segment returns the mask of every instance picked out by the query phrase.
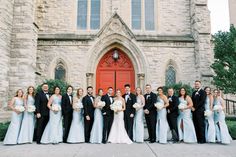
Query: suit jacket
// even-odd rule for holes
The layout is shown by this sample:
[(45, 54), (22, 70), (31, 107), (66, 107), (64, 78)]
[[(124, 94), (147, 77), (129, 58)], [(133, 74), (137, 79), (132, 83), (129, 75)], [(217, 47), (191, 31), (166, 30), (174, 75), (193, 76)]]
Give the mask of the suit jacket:
[(73, 105), (72, 101), (73, 103), (73, 95), (71, 98), (71, 103), (70, 100), (69, 96), (67, 93), (63, 95), (62, 98), (61, 107), (62, 105), (62, 115), (68, 114), (72, 114), (73, 110), (72, 103)]
[[(43, 116), (49, 116), (49, 108), (47, 107), (48, 101), (46, 94), (42, 91), (41, 91), (37, 93), (35, 97), (35, 104), (36, 110), (36, 114), (39, 113)], [(50, 97), (50, 94), (49, 95)]]
[(168, 96), (169, 102), (169, 107), (168, 105), (167, 110), (170, 112), (168, 114), (174, 115), (178, 116), (178, 112), (179, 98), (177, 96), (173, 95), (172, 97)]
[[(102, 112), (103, 114), (106, 113), (106, 115), (111, 116), (115, 113), (110, 109), (110, 106), (113, 102), (110, 101), (110, 98), (107, 93), (106, 95), (104, 95), (100, 98), (102, 99), (100, 100), (105, 102), (105, 106), (102, 108)], [(113, 97), (112, 98), (113, 100)]]
[(205, 109), (205, 105), (204, 107), (205, 103), (206, 97), (207, 96), (205, 91), (202, 89), (198, 90), (200, 91), (194, 91), (192, 94), (193, 107), (195, 108), (195, 111), (199, 111), (203, 112)]
[(144, 111), (146, 109), (150, 111), (148, 112), (155, 111), (156, 111), (156, 109), (154, 105), (157, 101), (157, 95), (155, 93), (151, 92), (149, 96), (149, 94), (146, 94), (144, 95), (145, 101)]
[[(84, 116), (90, 116), (90, 118), (93, 118), (94, 116), (94, 109), (95, 111), (93, 104), (93, 103), (89, 95), (85, 95), (87, 96), (83, 97), (82, 103), (83, 103), (84, 112)], [(95, 101), (94, 97), (92, 96), (90, 96), (94, 99), (92, 100)]]
[[(126, 104), (126, 108), (125, 113), (126, 115), (135, 114), (135, 108), (133, 108), (133, 104), (135, 104), (137, 102), (136, 97), (136, 95), (135, 95), (131, 93), (130, 93), (128, 98), (127, 101), (127, 103), (125, 99)], [(125, 93), (123, 96), (124, 100), (126, 96), (126, 95)]]

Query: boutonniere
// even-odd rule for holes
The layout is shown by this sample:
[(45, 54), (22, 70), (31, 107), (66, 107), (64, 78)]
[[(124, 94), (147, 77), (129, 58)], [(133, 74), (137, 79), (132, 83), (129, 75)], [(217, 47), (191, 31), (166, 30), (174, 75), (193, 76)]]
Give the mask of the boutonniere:
[(199, 95), (199, 94), (198, 90), (195, 94), (195, 95)]
[(172, 102), (172, 98), (171, 97), (168, 99), (171, 103)]

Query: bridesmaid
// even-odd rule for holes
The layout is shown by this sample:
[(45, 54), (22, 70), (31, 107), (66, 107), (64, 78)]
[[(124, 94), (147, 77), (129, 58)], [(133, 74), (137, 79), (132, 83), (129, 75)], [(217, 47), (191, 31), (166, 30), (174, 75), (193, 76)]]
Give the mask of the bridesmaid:
[(23, 99), (23, 90), (19, 89), (18, 91), (17, 89), (16, 95), (11, 101), (9, 104), (9, 108), (13, 111), (11, 119), (11, 122), (9, 126), (3, 142), (4, 145), (12, 145), (17, 144), (18, 139), (21, 125), (23, 116), (23, 111), (20, 111), (15, 108), (17, 106), (21, 106), (22, 108), (24, 104)]
[(142, 96), (142, 92), (141, 88), (137, 87), (139, 88), (136, 88), (137, 103), (141, 105), (140, 106), (139, 108), (136, 108), (136, 111), (134, 119), (133, 132), (133, 138), (134, 142), (136, 142), (140, 143), (144, 142), (144, 119), (143, 121), (144, 117), (144, 112), (143, 108), (145, 104), (145, 99), (143, 95)]
[(167, 136), (169, 127), (167, 119), (167, 114), (166, 107), (170, 106), (169, 105), (168, 99), (167, 98), (164, 94), (163, 92), (163, 88), (161, 87), (160, 86), (157, 90), (159, 95), (157, 99), (157, 103), (158, 102), (163, 104), (163, 108), (159, 109), (157, 109), (157, 116), (156, 133), (156, 142), (162, 143), (164, 143), (162, 144), (167, 143)]
[(98, 89), (98, 95), (96, 99), (95, 100), (94, 106), (95, 110), (94, 115), (94, 121), (93, 126), (91, 132), (90, 139), (90, 143), (102, 143), (103, 131), (103, 119), (102, 110), (101, 112), (102, 107), (98, 105), (100, 104), (99, 103), (103, 102), (101, 100), (102, 94), (103, 96), (103, 91), (102, 89)]
[(34, 99), (35, 93), (35, 88), (33, 86), (29, 86), (27, 90), (27, 93), (24, 99), (24, 102), (26, 110), (25, 110), (23, 118), (20, 132), (18, 140), (19, 145), (20, 144), (27, 143), (31, 143), (33, 142), (33, 138), (35, 122), (35, 118), (34, 113), (36, 111), (34, 111), (29, 108), (35, 109), (34, 103), (35, 101), (35, 97)]
[[(215, 129), (214, 118), (214, 114), (210, 114), (212, 115), (206, 116), (205, 121), (205, 132), (206, 142), (216, 143), (215, 142), (215, 136), (216, 138)], [(208, 112), (213, 110), (213, 97), (211, 93), (211, 88), (209, 87), (205, 87), (205, 89), (204, 89), (207, 95), (205, 103), (205, 112)]]
[(85, 142), (84, 130), (84, 126), (83, 109), (82, 101), (83, 95), (83, 89), (81, 88), (80, 87), (77, 91), (77, 97), (76, 95), (73, 99), (73, 117), (69, 133), (67, 141), (69, 143), (80, 143)]
[(62, 97), (60, 93), (61, 92), (60, 87), (56, 86), (55, 88), (54, 86), (54, 93), (50, 98), (47, 105), (50, 111), (50, 116), (49, 121), (43, 133), (42, 140), (41, 138), (41, 143), (46, 144), (52, 143), (53, 144), (57, 144), (60, 142), (62, 142), (63, 131), (62, 124), (62, 118), (61, 105), (61, 101)]
[(230, 142), (232, 139), (229, 133), (228, 128), (225, 121), (225, 114), (223, 110), (225, 109), (225, 105), (223, 99), (221, 98), (220, 91), (216, 89), (214, 91), (214, 100), (213, 104), (214, 114), (215, 127), (216, 131), (216, 136), (217, 142), (219, 142), (223, 144), (230, 144)]
[(178, 125), (179, 139), (181, 141), (183, 141), (187, 143), (196, 143), (197, 141), (195, 129), (193, 124), (191, 112), (191, 107), (192, 109), (193, 103), (191, 97), (187, 95), (186, 89), (182, 87), (179, 91), (179, 99), (180, 105), (184, 104), (185, 106), (184, 108), (179, 110), (179, 116), (177, 121)]

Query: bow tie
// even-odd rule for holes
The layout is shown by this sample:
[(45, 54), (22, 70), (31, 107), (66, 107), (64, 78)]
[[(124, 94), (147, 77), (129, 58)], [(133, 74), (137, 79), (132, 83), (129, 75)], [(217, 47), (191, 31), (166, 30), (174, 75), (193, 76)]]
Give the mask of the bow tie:
[(74, 95), (68, 95), (72, 97)]
[(43, 93), (47, 95), (48, 94), (50, 93)]

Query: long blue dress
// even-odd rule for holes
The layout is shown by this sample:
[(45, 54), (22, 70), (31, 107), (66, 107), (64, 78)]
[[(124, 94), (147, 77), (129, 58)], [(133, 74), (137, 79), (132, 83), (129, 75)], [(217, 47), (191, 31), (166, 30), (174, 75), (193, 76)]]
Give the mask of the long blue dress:
[[(206, 140), (207, 142), (211, 142), (214, 143), (215, 141), (216, 134), (215, 131), (214, 116), (214, 114), (211, 115), (205, 118), (205, 134)], [(207, 97), (205, 103), (205, 111), (209, 111), (210, 109), (210, 100), (208, 96)]]
[[(12, 113), (11, 122), (9, 126), (3, 142), (4, 145), (10, 145), (17, 144), (18, 139), (20, 131), (21, 123), (22, 123), (23, 113), (17, 114), (17, 113), (13, 111)], [(24, 100), (17, 97), (15, 99), (14, 106), (22, 106), (24, 105), (23, 101)]]
[[(83, 112), (84, 112), (82, 108), (78, 111), (74, 110), (73, 113), (73, 118), (70, 129), (68, 136), (67, 142), (70, 143), (80, 143), (85, 142), (84, 129), (84, 121)], [(74, 102), (81, 103), (82, 105), (82, 99), (77, 99), (79, 100), (74, 100)], [(82, 106), (81, 104), (80, 106)]]
[[(134, 119), (133, 132), (133, 138), (134, 142), (138, 142), (140, 143), (144, 142), (144, 112), (142, 107), (141, 109), (137, 110), (136, 111)], [(142, 106), (143, 104), (141, 98), (137, 96), (137, 103), (141, 104)]]
[[(100, 108), (96, 108), (94, 112), (94, 121), (93, 126), (91, 132), (90, 139), (90, 143), (100, 143), (102, 142), (103, 132), (103, 116)], [(98, 99), (95, 101), (101, 101), (101, 97), (99, 96), (95, 99)]]
[[(35, 122), (35, 118), (34, 113), (30, 112), (29, 113), (26, 109), (23, 116), (23, 118), (21, 128), (19, 136), (18, 141), (19, 144), (24, 143), (31, 143), (33, 142), (33, 138)], [(27, 105), (32, 105), (34, 106), (35, 99), (32, 96), (28, 95), (27, 101)]]
[[(168, 131), (169, 127), (167, 119), (167, 113), (166, 108), (162, 108), (162, 109), (157, 111), (157, 117), (156, 132), (156, 142), (163, 143), (167, 143), (167, 139)], [(157, 99), (157, 102), (162, 103), (164, 106), (164, 100), (162, 100), (159, 96)]]
[[(217, 142), (220, 142), (224, 144), (230, 144), (230, 142), (232, 139), (229, 133), (228, 128), (225, 121), (225, 114), (223, 110), (219, 111), (214, 111), (214, 119), (215, 123), (216, 135)], [(222, 106), (221, 101), (223, 101), (222, 98), (216, 98), (215, 100), (214, 98), (213, 106), (220, 105), (218, 106)]]
[[(193, 122), (192, 120), (191, 111), (190, 109), (187, 109), (183, 111), (184, 112), (180, 111), (179, 110), (179, 115), (177, 120), (178, 126), (179, 139), (180, 141), (182, 140), (187, 143), (196, 143), (197, 141), (196, 134)], [(187, 101), (180, 97), (179, 100), (180, 104), (182, 103), (186, 105), (187, 105)], [(183, 130), (181, 127), (181, 122), (183, 122)]]
[[(62, 142), (63, 135), (62, 120), (62, 114), (61, 110), (55, 113), (54, 111), (50, 110), (50, 116), (49, 121), (44, 131), (42, 136), (41, 143), (46, 144), (51, 143), (56, 144)], [(61, 105), (61, 98), (59, 96), (53, 95), (53, 100), (52, 104), (56, 104)]]

